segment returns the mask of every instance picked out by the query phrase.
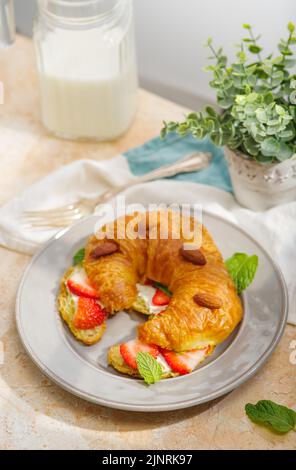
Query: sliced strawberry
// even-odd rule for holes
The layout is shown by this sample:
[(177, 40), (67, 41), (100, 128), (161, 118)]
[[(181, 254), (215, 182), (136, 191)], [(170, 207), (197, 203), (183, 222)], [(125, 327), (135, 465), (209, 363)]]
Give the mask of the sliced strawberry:
[(137, 369), (136, 357), (139, 352), (149, 352), (155, 359), (159, 353), (158, 347), (154, 345), (144, 343), (136, 339), (120, 345), (120, 352), (124, 360), (128, 365), (134, 369)]
[(204, 349), (198, 349), (180, 353), (169, 350), (163, 349), (162, 348), (161, 353), (173, 371), (177, 372), (182, 375), (192, 372), (196, 367), (206, 356), (209, 348), (205, 347)]
[(92, 329), (102, 324), (106, 317), (106, 313), (102, 307), (98, 303), (95, 299), (84, 297), (79, 297), (77, 305), (76, 313), (74, 319), (74, 326), (79, 329)]
[(158, 289), (157, 289), (152, 299), (152, 304), (156, 306), (161, 306), (168, 305), (170, 301), (170, 297), (164, 292)]
[(74, 294), (78, 296), (93, 298), (95, 299), (99, 297), (98, 291), (91, 285), (89, 280), (84, 269), (80, 267), (76, 267), (71, 275), (67, 281), (67, 286), (70, 291)]

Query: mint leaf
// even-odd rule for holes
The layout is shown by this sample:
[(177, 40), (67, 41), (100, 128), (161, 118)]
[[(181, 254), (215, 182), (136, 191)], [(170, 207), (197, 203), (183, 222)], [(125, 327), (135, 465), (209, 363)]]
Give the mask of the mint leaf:
[(158, 282), (154, 281), (156, 282), (153, 282), (153, 285), (158, 289), (162, 291), (167, 295), (170, 297), (172, 297), (172, 294), (167, 287)]
[(255, 405), (249, 403), (245, 406), (245, 410), (247, 415), (252, 421), (256, 423), (260, 423), (271, 427), (274, 431), (281, 433), (286, 433), (291, 430), (296, 431), (295, 427), (296, 425), (296, 412), (293, 410), (269, 400), (261, 400)]
[(250, 285), (253, 280), (255, 276), (258, 265), (258, 255), (249, 256), (243, 253), (235, 253), (231, 258), (227, 259), (225, 263), (228, 271), (236, 287), (238, 294), (239, 294)]
[(150, 353), (146, 352), (139, 352), (137, 355), (136, 360), (139, 372), (141, 376), (147, 384), (152, 384), (158, 382), (162, 377), (162, 369), (160, 365), (156, 360)]
[(74, 266), (81, 263), (84, 259), (85, 255), (85, 248), (81, 248), (74, 254), (73, 259), (73, 264)]

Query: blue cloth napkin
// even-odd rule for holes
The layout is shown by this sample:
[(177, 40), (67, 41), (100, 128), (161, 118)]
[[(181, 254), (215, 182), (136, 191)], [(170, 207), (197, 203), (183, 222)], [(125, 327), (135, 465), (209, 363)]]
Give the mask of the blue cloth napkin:
[(148, 141), (143, 145), (132, 149), (123, 154), (127, 158), (131, 172), (137, 176), (144, 174), (163, 165), (175, 162), (183, 156), (198, 151), (210, 152), (212, 156), (211, 164), (206, 168), (197, 172), (180, 174), (171, 178), (177, 180), (181, 180), (211, 185), (232, 193), (232, 188), (227, 166), (222, 149), (215, 146), (212, 142), (207, 139), (201, 140), (196, 139), (191, 136), (181, 137), (175, 133), (171, 133), (164, 139), (157, 137)]

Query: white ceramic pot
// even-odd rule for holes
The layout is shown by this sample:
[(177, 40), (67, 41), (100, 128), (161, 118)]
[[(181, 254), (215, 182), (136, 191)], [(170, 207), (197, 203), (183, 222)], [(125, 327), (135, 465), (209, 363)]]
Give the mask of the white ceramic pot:
[(231, 150), (225, 146), (224, 151), (228, 165), (235, 197), (240, 204), (255, 211), (262, 211), (278, 205), (296, 200), (296, 157), (277, 164), (261, 164), (247, 158), (240, 152)]

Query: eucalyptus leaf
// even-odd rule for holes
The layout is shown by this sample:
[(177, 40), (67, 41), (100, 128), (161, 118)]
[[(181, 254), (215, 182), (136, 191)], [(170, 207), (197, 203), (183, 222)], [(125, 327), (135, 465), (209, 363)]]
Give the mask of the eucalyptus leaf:
[(208, 115), (215, 118), (217, 117), (217, 113), (216, 112), (212, 107), (208, 106), (206, 106), (205, 110)]
[(292, 92), (289, 97), (290, 101), (291, 104), (296, 105), (296, 90), (292, 91)]
[(263, 164), (269, 164), (274, 162), (275, 158), (274, 156), (264, 156), (260, 153), (257, 153), (259, 154), (254, 157), (257, 162)]
[(280, 142), (280, 146), (279, 151), (277, 155), (277, 159), (281, 161), (283, 161), (290, 158), (293, 154), (294, 153), (292, 148), (287, 144), (284, 142)]
[(269, 137), (262, 142), (261, 147), (261, 151), (264, 156), (276, 156), (278, 153), (280, 148), (280, 144), (279, 143), (275, 138), (271, 137)]
[(255, 112), (256, 118), (257, 118), (259, 122), (266, 123), (267, 121), (267, 114), (264, 108), (257, 108)]
[(249, 49), (250, 52), (256, 54), (258, 54), (262, 49), (262, 48), (256, 45), (252, 44), (251, 44), (248, 49)]
[(259, 151), (259, 146), (257, 142), (250, 136), (248, 136), (243, 140), (243, 144), (245, 149), (247, 153), (253, 156), (254, 156), (258, 155)]

